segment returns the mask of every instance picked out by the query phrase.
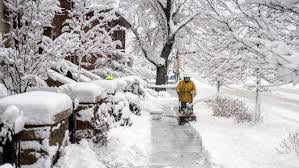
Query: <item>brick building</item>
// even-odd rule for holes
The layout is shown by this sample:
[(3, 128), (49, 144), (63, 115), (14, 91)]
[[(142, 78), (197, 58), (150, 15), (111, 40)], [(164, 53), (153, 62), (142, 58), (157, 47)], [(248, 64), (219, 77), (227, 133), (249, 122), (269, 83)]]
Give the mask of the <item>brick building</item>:
[(1, 34), (8, 32), (9, 28), (7, 24), (3, 21), (4, 19), (4, 7), (3, 0), (1, 0), (0, 3), (0, 33), (3, 33)]
[[(45, 27), (45, 29), (44, 34), (53, 39), (54, 39), (61, 35), (62, 33), (62, 29), (64, 25), (65, 20), (68, 18), (67, 12), (65, 11), (73, 9), (72, 8), (73, 4), (72, 0), (59, 0), (62, 11), (61, 13), (55, 15), (52, 22), (52, 27)], [(121, 46), (117, 46), (117, 49), (121, 49), (125, 50), (126, 36), (126, 31), (124, 30), (118, 30), (113, 33), (113, 39), (121, 41), (122, 45)], [(4, 33), (9, 31), (9, 27), (4, 21), (3, 23), (4, 17), (4, 13), (5, 9), (3, 2), (3, 0), (1, 0), (0, 3), (0, 33)], [(108, 24), (111, 27), (118, 25), (129, 28), (129, 23), (127, 23), (125, 19), (124, 19), (116, 13), (119, 17), (119, 19), (118, 20)], [(88, 70), (90, 70), (95, 69), (96, 65), (94, 64), (98, 58), (94, 57), (88, 62), (92, 65), (82, 67)], [(78, 64), (75, 58), (75, 57), (70, 56), (66, 58), (66, 59), (76, 64)], [(88, 14), (92, 16), (92, 13)]]
[[(52, 27), (50, 28), (46, 28), (45, 34), (53, 39), (54, 39), (62, 34), (62, 29), (64, 25), (65, 20), (69, 18), (68, 17), (66, 10), (71, 10), (73, 5), (73, 4), (72, 0), (59, 0), (61, 5), (62, 11), (61, 13), (56, 15), (53, 20)], [(125, 50), (126, 36), (126, 31), (124, 30), (118, 30), (113, 33), (113, 39), (121, 41), (122, 45), (121, 46), (117, 46), (117, 49), (121, 49)], [(110, 27), (114, 27), (115, 25), (119, 25), (127, 28), (131, 25), (128, 24), (125, 19), (123, 19), (120, 15), (116, 13), (116, 14), (119, 18), (118, 20), (110, 23), (109, 24)], [(85, 66), (83, 65), (82, 67), (88, 70), (92, 70), (96, 68), (95, 61), (96, 63), (97, 57), (93, 57), (92, 59), (88, 61), (90, 64), (89, 66)], [(66, 58), (66, 59), (76, 64), (78, 64), (76, 57), (72, 56), (70, 56)], [(92, 16), (94, 14), (90, 13), (88, 15)], [(92, 24), (97, 25), (97, 21)]]

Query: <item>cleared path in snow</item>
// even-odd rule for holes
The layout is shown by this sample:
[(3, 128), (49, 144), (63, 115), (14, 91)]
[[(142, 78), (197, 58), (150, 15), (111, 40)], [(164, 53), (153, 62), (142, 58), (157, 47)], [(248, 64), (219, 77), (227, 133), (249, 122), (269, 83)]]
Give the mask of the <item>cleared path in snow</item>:
[(163, 110), (152, 114), (152, 124), (151, 133), (152, 137), (151, 139), (152, 147), (150, 161), (150, 168), (202, 168), (209, 167), (207, 159), (202, 146), (202, 141), (200, 136), (188, 123), (183, 126), (179, 126), (175, 117), (175, 113), (177, 108), (177, 100), (173, 98), (169, 99), (162, 100), (160, 101)]

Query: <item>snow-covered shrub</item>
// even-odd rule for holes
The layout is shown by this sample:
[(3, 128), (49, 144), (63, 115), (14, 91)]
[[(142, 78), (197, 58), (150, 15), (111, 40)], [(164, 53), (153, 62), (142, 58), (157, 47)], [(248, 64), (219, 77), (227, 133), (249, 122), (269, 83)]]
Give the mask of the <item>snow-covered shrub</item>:
[(228, 97), (224, 97), (218, 96), (216, 98), (207, 102), (210, 107), (211, 107), (213, 112), (213, 116), (231, 118), (229, 117), (233, 117), (237, 122), (248, 122), (252, 121), (253, 117), (251, 113), (249, 113), (249, 109), (248, 108), (244, 102), (238, 99), (233, 99)]
[(112, 119), (114, 124), (122, 126), (130, 126), (133, 124), (130, 118), (131, 115), (141, 115), (140, 110), (141, 112), (140, 101), (140, 97), (130, 92), (117, 91), (115, 94), (110, 94), (103, 104), (100, 107), (101, 113), (109, 114)]
[(139, 105), (134, 103), (129, 103), (129, 107), (131, 112), (136, 115), (141, 115), (140, 110), (141, 112), (141, 109)]
[(80, 120), (82, 125), (84, 125), (85, 129), (81, 129), (76, 131), (76, 135), (77, 141), (81, 141), (83, 139), (91, 139), (94, 143), (101, 144), (105, 144), (107, 141), (107, 133), (111, 125), (109, 120), (110, 116), (107, 112), (106, 108), (106, 104), (100, 104), (102, 105), (94, 104), (88, 104), (84, 105), (80, 104), (80, 106), (76, 109), (77, 113), (77, 119), (79, 122)]
[(97, 106), (97, 111), (91, 122), (93, 126), (94, 130), (93, 130), (94, 132), (93, 141), (98, 144), (106, 144), (107, 142), (107, 134), (109, 130), (110, 126), (111, 127), (109, 123), (109, 116), (107, 112), (103, 111), (98, 107)]
[(278, 153), (282, 154), (286, 154), (295, 153), (298, 157), (299, 155), (299, 132), (294, 132), (296, 133), (290, 133), (287, 138), (283, 139), (281, 142), (279, 147), (275, 149), (279, 152)]

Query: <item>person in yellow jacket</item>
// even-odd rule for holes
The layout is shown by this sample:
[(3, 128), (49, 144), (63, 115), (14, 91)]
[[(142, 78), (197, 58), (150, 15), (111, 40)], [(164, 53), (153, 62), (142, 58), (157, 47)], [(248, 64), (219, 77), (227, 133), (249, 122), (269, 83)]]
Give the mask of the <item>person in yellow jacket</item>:
[(186, 108), (187, 104), (188, 103), (192, 103), (193, 101), (193, 99), (196, 95), (196, 88), (194, 83), (191, 79), (190, 81), (190, 75), (186, 74), (184, 74), (184, 79), (179, 82), (176, 88), (176, 91), (179, 97), (179, 101), (181, 102), (181, 108)]

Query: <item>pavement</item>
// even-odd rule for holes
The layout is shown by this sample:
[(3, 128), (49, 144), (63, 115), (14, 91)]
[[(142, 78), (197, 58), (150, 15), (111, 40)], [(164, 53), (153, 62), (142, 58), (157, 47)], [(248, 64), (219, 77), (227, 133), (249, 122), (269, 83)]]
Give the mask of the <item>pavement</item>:
[(150, 159), (150, 168), (201, 168), (210, 167), (208, 160), (207, 155), (202, 145), (201, 136), (191, 127), (189, 123), (182, 126), (178, 125), (176, 117), (177, 103), (173, 99), (165, 100), (160, 102), (163, 107), (163, 111), (157, 112), (152, 112), (152, 121), (151, 136), (152, 147)]

